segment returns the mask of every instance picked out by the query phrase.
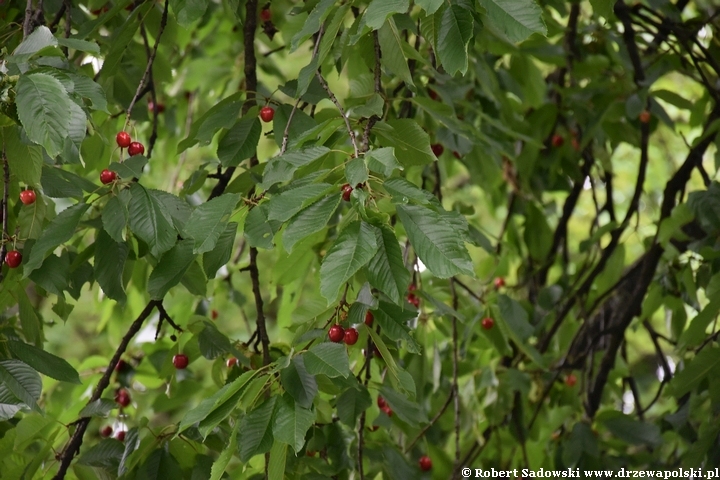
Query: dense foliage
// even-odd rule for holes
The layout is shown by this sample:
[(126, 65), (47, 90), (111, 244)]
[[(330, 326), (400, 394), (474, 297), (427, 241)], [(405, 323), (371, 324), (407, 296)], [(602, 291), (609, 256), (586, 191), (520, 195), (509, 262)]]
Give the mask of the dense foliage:
[(720, 9), (710, 0), (573, 1), (549, 0), (271, 0), (39, 0), (0, 2), (0, 137), (2, 144), (2, 268), (0, 288), (0, 477), (5, 478), (244, 478), (363, 479), (460, 478), (460, 468), (590, 469), (712, 467), (720, 462), (720, 351), (717, 320), (720, 309), (720, 184), (713, 181), (720, 166), (717, 133), (720, 122)]

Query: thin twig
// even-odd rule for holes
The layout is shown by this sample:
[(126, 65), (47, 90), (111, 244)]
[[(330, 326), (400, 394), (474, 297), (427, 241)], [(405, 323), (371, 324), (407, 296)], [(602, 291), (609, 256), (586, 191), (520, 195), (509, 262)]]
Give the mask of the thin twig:
[(343, 108), (340, 104), (336, 97), (330, 89), (326, 81), (323, 77), (319, 68), (316, 75), (321, 85), (328, 95), (331, 100), (339, 111), (343, 119), (350, 139), (354, 149), (354, 155), (356, 159), (359, 155), (359, 149), (357, 143), (356, 137), (348, 118)]
[[(382, 56), (377, 29), (373, 33), (375, 57), (374, 76), (374, 88), (376, 94), (381, 94), (382, 90), (381, 77), (381, 58)], [(374, 126), (380, 118), (376, 115), (372, 115), (365, 126), (361, 144), (361, 151), (366, 152), (369, 150), (370, 134)]]
[(165, 0), (163, 12), (158, 32), (153, 49), (140, 82), (139, 83), (134, 96), (127, 110), (124, 130), (127, 130), (130, 120), (131, 114), (135, 104), (143, 92), (147, 82), (150, 77), (152, 68), (163, 32), (167, 23), (169, 0)]
[(455, 395), (452, 388), (446, 400), (441, 408), (437, 413), (431, 420), (418, 434), (409, 445), (405, 447), (404, 452), (407, 454), (412, 448), (439, 419), (444, 413), (447, 409), (451, 401)]
[[(3, 166), (3, 184), (4, 186), (2, 202), (1, 207), (2, 205), (2, 231), (0, 237), (0, 264), (4, 261), (7, 250), (7, 242), (10, 238), (8, 230), (8, 222), (9, 224), (8, 213), (9, 192), (10, 184), (10, 173), (9, 164), (5, 150), (5, 145), (3, 144), (2, 158)], [(3, 279), (2, 268), (0, 270), (0, 283)]]

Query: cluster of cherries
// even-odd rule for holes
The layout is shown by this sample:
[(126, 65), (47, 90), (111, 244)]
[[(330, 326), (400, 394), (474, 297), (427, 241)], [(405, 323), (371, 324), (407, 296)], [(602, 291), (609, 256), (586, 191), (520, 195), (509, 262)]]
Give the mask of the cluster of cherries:
[[(4, 259), (5, 262), (8, 267), (13, 269), (19, 267), (22, 262), (22, 255), (20, 251), (14, 249), (7, 252)], [(21, 202), (25, 205), (31, 205), (35, 203), (37, 198), (35, 190), (26, 189), (21, 192), (19, 196)]]
[[(145, 153), (145, 148), (143, 144), (139, 142), (133, 142), (129, 133), (122, 131), (116, 135), (116, 144), (122, 149), (127, 148), (129, 156), (141, 155)], [(117, 180), (117, 173), (108, 169), (104, 169), (100, 174), (100, 182), (106, 185), (111, 183)]]

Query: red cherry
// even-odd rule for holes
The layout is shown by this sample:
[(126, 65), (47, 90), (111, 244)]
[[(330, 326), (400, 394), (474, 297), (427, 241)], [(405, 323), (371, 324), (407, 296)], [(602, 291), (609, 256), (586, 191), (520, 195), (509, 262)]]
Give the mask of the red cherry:
[(571, 145), (575, 151), (579, 151), (580, 149), (580, 143), (576, 137), (573, 137), (571, 140)]
[(260, 18), (262, 22), (268, 22), (270, 21), (272, 16), (270, 11), (269, 8), (263, 8), (260, 12)]
[(337, 343), (342, 342), (344, 338), (345, 332), (342, 326), (338, 325), (333, 325), (328, 332), (328, 336), (331, 341)]
[(552, 138), (552, 145), (557, 148), (561, 147), (564, 143), (564, 137), (558, 134), (554, 134)]
[(419, 465), (421, 470), (424, 471), (428, 471), (432, 469), (432, 460), (427, 455), (423, 455), (419, 460)]
[(274, 117), (274, 109), (268, 106), (264, 106), (260, 111), (260, 117), (264, 122), (268, 123), (272, 121)]
[(117, 179), (117, 175), (116, 172), (106, 169), (105, 169), (101, 172), (100, 177), (100, 179), (101, 183), (105, 184), (109, 184), (113, 182)]
[(17, 268), (21, 264), (22, 260), (22, 254), (16, 250), (12, 250), (6, 253), (5, 262), (9, 268)]
[(438, 94), (432, 89), (428, 89), (428, 93), (429, 97), (433, 100), (437, 100), (438, 98)]
[(364, 323), (369, 326), (371, 326), (372, 325), (374, 320), (374, 316), (371, 311), (368, 310), (366, 313)]
[(494, 279), (494, 285), (496, 289), (497, 289), (501, 288), (505, 286), (505, 281), (503, 277), (498, 277)]
[(126, 434), (126, 432), (124, 431), (119, 431), (116, 435), (116, 439), (122, 442), (124, 442)]
[(385, 400), (382, 396), (378, 396), (377, 399), (377, 406), (381, 409), (383, 409), (387, 407), (387, 404)]
[(455, 158), (460, 159), (462, 158), (461, 154), (459, 152), (455, 151), (453, 151), (453, 154)]
[(413, 283), (414, 284), (409, 285), (408, 290), (410, 292), (412, 292), (416, 290), (417, 289), (417, 285)]
[(392, 417), (393, 413), (392, 409), (388, 406), (386, 406), (381, 409), (384, 413), (390, 417)]
[(419, 297), (411, 293), (407, 295), (407, 299), (409, 303), (410, 303), (417, 308), (419, 307), (420, 301)]
[(227, 360), (226, 364), (228, 368), (231, 368), (237, 364), (237, 358), (233, 357), (232, 357)]
[(639, 115), (639, 120), (641, 123), (646, 124), (650, 122), (651, 116), (650, 112), (646, 110), (643, 110)]
[(31, 190), (23, 190), (20, 194), (20, 198), (21, 202), (25, 205), (30, 205), (36, 202), (36, 195), (35, 191)]
[(120, 406), (125, 407), (129, 406), (131, 402), (131, 399), (129, 394), (126, 389), (121, 388), (116, 392), (115, 396), (115, 400)]
[(183, 354), (178, 354), (173, 357), (173, 365), (174, 365), (176, 369), (186, 369), (189, 363), (189, 359), (187, 355)]
[(444, 151), (444, 149), (443, 145), (439, 144), (435, 144), (431, 145), (431, 148), (436, 157), (437, 157), (441, 156)]
[(565, 378), (565, 382), (568, 387), (572, 387), (576, 384), (577, 380), (576, 376), (574, 374), (570, 374)]
[(356, 344), (359, 335), (357, 330), (356, 329), (351, 327), (344, 331), (344, 340), (345, 344), (349, 345), (353, 345)]
[(494, 325), (494, 320), (491, 318), (487, 317), (482, 320), (481, 324), (483, 329), (488, 330), (490, 330)]
[(156, 104), (154, 102), (150, 101), (148, 103), (148, 110), (151, 112), (157, 111), (157, 113), (162, 113), (166, 110), (164, 104), (160, 103)]
[(131, 137), (127, 132), (123, 131), (120, 131), (116, 136), (116, 141), (119, 147), (122, 148), (128, 148), (131, 143), (132, 142)]
[(101, 430), (101, 436), (106, 437), (106, 438), (111, 436), (113, 430), (111, 426), (106, 426), (102, 429)]
[(142, 143), (138, 142), (133, 142), (129, 145), (128, 150), (128, 154), (131, 156), (140, 155), (144, 154), (145, 150), (145, 149)]
[(341, 187), (342, 193), (342, 197), (344, 201), (350, 201), (350, 197), (353, 190), (353, 189), (349, 184), (345, 184)]
[(219, 314), (217, 310), (216, 309), (212, 309), (211, 312), (211, 318), (212, 320), (216, 320), (218, 318)]
[(114, 369), (117, 372), (124, 370), (127, 365), (125, 361), (121, 359), (120, 359), (116, 365)]

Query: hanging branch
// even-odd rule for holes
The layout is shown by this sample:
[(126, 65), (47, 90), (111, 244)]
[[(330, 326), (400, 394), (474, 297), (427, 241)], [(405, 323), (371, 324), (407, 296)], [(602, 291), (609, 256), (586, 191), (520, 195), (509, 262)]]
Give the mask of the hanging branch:
[[(149, 75), (147, 87), (151, 97), (151, 101), (153, 106), (152, 111), (152, 129), (150, 137), (148, 141), (148, 152), (146, 158), (151, 159), (153, 149), (157, 139), (158, 117), (158, 105), (153, 73), (151, 68)], [(152, 53), (150, 49), (149, 42), (144, 24), (144, 22), (140, 22), (140, 31), (148, 60), (150, 60)]]
[(164, 7), (158, 32), (153, 49), (150, 56), (145, 70), (136, 90), (135, 94), (130, 104), (126, 113), (126, 119), (123, 131), (127, 129), (129, 124), (132, 111), (136, 102), (143, 94), (147, 92), (145, 88), (148, 81), (151, 77), (151, 71), (157, 52), (162, 35), (167, 23), (169, 0), (165, 0)]
[[(162, 306), (162, 301), (158, 300), (154, 300), (149, 302), (130, 327), (120, 343), (111, 360), (88, 402), (88, 405), (100, 399), (104, 391), (108, 386), (110, 382), (110, 378), (115, 368), (130, 342), (140, 329), (154, 308)], [(84, 417), (75, 422), (75, 430), (65, 447), (59, 455), (60, 466), (58, 471), (52, 480), (63, 480), (65, 476), (74, 456), (78, 453), (83, 441), (83, 437), (92, 417)]]

